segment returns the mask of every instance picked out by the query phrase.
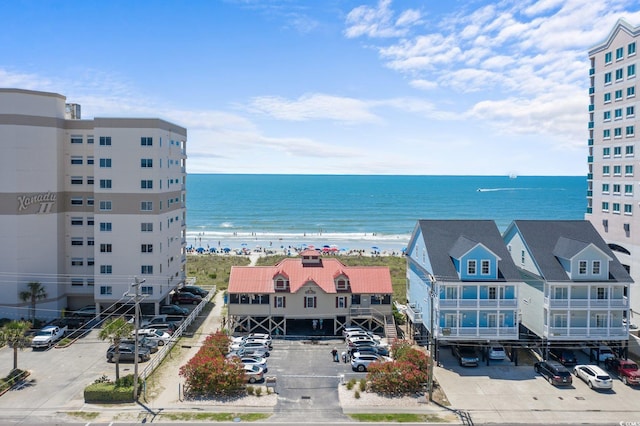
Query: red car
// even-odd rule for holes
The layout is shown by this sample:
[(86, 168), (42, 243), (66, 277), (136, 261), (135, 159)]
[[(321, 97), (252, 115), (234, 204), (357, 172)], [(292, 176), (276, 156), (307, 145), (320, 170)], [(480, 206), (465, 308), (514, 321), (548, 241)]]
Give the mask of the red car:
[(182, 304), (194, 304), (194, 305), (198, 304), (203, 301), (202, 297), (186, 292), (178, 292), (173, 294), (172, 301), (173, 303)]

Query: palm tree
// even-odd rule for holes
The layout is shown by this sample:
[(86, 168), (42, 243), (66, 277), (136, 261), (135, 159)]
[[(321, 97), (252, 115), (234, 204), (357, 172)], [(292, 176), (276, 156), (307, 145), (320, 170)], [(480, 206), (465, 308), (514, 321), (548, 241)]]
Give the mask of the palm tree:
[(114, 348), (114, 359), (116, 366), (116, 380), (119, 380), (119, 347), (122, 339), (129, 336), (133, 330), (133, 325), (121, 317), (113, 318), (105, 322), (102, 329), (99, 334), (100, 340), (105, 340), (109, 339)]
[(34, 281), (27, 284), (28, 289), (19, 293), (19, 297), (22, 301), (31, 303), (31, 319), (35, 324), (36, 305), (37, 301), (47, 298), (47, 294), (45, 289), (43, 285), (39, 282)]
[(24, 321), (11, 321), (0, 327), (0, 343), (6, 344), (14, 350), (13, 363), (13, 371), (18, 368), (17, 364), (18, 358), (18, 350), (30, 346), (31, 339), (24, 334), (31, 328), (31, 323)]

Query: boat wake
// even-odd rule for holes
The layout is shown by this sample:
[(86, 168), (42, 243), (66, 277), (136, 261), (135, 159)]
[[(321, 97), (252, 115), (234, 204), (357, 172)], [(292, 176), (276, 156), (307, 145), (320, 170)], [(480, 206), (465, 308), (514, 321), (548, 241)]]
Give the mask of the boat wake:
[(488, 192), (505, 191), (509, 191), (526, 190), (531, 188), (479, 188), (478, 187), (477, 192)]

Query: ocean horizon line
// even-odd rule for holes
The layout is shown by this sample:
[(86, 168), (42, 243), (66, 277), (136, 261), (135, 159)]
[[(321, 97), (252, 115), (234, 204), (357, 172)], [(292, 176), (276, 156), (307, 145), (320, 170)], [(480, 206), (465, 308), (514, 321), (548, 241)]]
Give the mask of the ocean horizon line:
[(562, 175), (564, 174), (550, 175), (518, 174), (516, 173), (467, 175), (455, 174), (436, 174), (432, 175), (426, 174), (393, 174), (385, 173), (373, 174), (369, 173), (357, 174), (331, 173), (249, 173), (245, 172), (241, 173), (227, 172), (187, 172), (187, 175), (198, 175), (245, 176), (257, 176), (261, 175), (274, 176), (328, 176), (351, 177), (365, 176), (394, 177), (467, 177), (471, 178), (488, 177), (508, 177), (514, 179), (522, 177), (543, 178), (559, 178), (563, 177), (576, 178), (580, 178), (584, 177), (586, 180), (586, 175)]

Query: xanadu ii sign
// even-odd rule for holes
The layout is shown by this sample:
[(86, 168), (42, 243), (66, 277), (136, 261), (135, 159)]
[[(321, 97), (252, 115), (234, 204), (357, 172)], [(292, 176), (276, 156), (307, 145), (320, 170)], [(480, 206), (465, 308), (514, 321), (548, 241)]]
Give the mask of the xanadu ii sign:
[(28, 195), (21, 195), (17, 197), (18, 205), (18, 211), (21, 212), (25, 210), (32, 205), (39, 204), (39, 208), (36, 212), (36, 214), (43, 214), (50, 213), (54, 204), (55, 204), (57, 196), (56, 193), (48, 192), (40, 193)]

